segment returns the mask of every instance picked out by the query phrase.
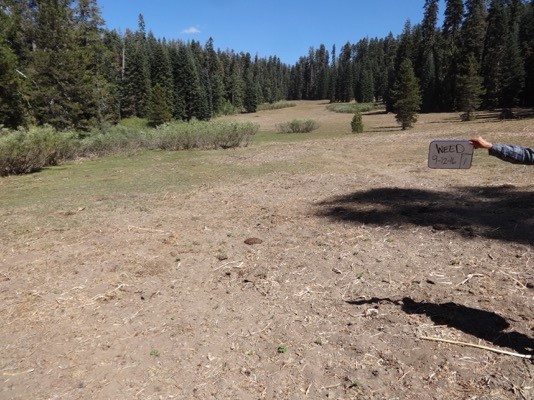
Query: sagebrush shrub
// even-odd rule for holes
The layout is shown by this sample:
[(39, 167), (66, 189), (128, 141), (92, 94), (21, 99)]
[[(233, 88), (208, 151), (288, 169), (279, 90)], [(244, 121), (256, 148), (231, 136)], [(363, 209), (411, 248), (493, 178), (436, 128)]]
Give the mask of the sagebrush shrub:
[(291, 121), (283, 123), (277, 124), (276, 128), (279, 133), (308, 133), (319, 128), (319, 124), (313, 120), (298, 120), (296, 119)]

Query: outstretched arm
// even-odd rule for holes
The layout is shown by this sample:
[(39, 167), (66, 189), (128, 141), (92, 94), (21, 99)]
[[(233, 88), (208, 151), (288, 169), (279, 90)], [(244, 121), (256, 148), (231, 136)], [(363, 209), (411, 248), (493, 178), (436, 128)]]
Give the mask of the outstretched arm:
[(534, 165), (534, 149), (515, 145), (492, 144), (479, 136), (479, 137), (470, 140), (470, 141), (476, 149), (481, 148), (488, 149), (490, 155), (497, 157), (504, 161), (512, 163)]

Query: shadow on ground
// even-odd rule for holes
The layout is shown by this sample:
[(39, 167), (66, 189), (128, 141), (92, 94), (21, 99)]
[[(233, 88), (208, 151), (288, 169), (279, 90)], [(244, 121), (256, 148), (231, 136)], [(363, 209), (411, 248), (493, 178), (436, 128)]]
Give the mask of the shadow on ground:
[(373, 298), (368, 300), (350, 301), (346, 302), (353, 305), (360, 305), (377, 304), (383, 302), (389, 302), (399, 306), (406, 314), (419, 314), (428, 316), (433, 322), (439, 325), (443, 325), (460, 330), (468, 334), (492, 343), (498, 346), (510, 348), (519, 353), (529, 355), (534, 353), (534, 340), (523, 334), (518, 332), (503, 332), (510, 326), (506, 319), (495, 313), (464, 306), (451, 302), (440, 304), (425, 302), (419, 302), (415, 301), (410, 298), (404, 298), (401, 300), (394, 300), (387, 298)]
[(495, 187), (478, 187), (454, 188), (447, 192), (413, 189), (391, 188), (379, 188), (351, 193), (326, 200), (319, 204), (318, 215), (340, 221), (383, 226), (392, 226), (413, 225), (431, 227), (435, 230), (444, 230), (453, 231), (465, 237), (473, 237), (477, 236), (524, 244), (534, 244), (534, 191), (521, 191), (510, 185)]

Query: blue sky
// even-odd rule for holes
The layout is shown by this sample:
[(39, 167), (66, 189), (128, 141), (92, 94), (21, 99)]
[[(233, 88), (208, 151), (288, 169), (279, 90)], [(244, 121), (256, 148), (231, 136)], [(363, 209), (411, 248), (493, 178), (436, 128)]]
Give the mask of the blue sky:
[[(178, 39), (185, 41), (196, 40), (203, 44), (212, 36), (216, 48), (223, 50), (231, 49), (237, 52), (249, 52), (264, 57), (276, 55), (285, 63), (294, 64), (300, 56), (306, 56), (310, 47), (318, 48), (323, 43), (329, 51), (335, 43), (338, 50), (348, 41), (354, 43), (365, 37), (386, 37), (390, 31), (396, 36), (401, 33), (407, 18), (414, 24), (422, 21), (424, 0), (265, 0), (261, 1), (247, 0), (97, 0), (107, 27), (124, 32), (127, 28), (137, 30), (138, 14), (143, 14), (147, 31), (152, 31), (157, 38)], [(443, 12), (445, 0), (440, 0), (440, 16)]]

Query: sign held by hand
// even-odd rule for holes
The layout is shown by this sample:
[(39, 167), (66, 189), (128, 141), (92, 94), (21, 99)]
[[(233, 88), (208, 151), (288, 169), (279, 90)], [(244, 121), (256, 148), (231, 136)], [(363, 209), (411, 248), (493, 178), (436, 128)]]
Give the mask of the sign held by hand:
[(434, 169), (468, 169), (471, 167), (474, 150), (473, 145), (467, 140), (450, 140), (433, 140), (430, 144), (428, 158), (428, 167)]

